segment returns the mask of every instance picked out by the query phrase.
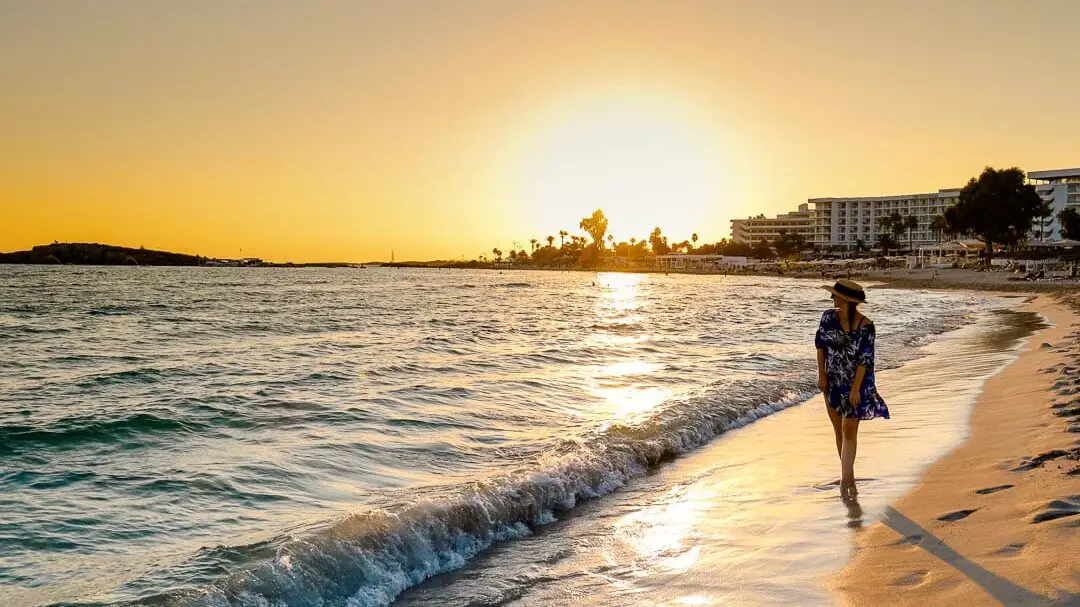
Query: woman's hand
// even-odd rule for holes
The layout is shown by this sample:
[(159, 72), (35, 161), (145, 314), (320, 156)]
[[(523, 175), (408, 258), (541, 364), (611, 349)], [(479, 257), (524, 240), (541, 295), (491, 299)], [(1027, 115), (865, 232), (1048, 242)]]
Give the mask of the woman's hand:
[(858, 407), (861, 402), (861, 396), (860, 391), (857, 387), (853, 387), (849, 395), (849, 403), (854, 407)]
[(819, 388), (823, 393), (827, 393), (828, 389), (828, 380), (827, 376), (823, 373), (819, 373), (818, 384), (817, 384)]

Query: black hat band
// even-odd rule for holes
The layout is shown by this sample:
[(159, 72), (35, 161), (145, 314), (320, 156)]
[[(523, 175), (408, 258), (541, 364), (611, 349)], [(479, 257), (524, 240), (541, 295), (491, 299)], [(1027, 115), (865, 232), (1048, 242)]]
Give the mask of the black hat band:
[(865, 301), (865, 294), (863, 290), (850, 288), (838, 282), (833, 287), (836, 292), (845, 296), (861, 301)]

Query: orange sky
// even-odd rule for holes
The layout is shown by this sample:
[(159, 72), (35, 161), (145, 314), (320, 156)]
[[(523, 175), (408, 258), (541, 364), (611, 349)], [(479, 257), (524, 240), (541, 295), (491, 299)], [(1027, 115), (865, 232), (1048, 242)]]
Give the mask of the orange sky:
[(576, 227), (596, 206), (605, 209), (617, 238), (642, 237), (656, 224), (677, 241), (696, 231), (705, 242), (729, 236), (729, 218), (791, 210), (809, 197), (882, 194), (958, 187), (987, 164), (1036, 170), (1080, 165), (1079, 3), (1070, 0), (879, 2), (392, 0), (378, 2), (208, 1), (11, 1), (0, 6), (0, 252), (53, 241), (95, 241), (221, 256), (251, 255), (281, 261), (384, 259), (467, 258)]

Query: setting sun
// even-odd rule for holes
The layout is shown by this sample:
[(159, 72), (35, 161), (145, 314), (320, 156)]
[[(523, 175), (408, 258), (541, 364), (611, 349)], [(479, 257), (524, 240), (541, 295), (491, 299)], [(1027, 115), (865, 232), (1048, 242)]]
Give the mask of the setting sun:
[(634, 91), (620, 91), (583, 96), (552, 105), (526, 137), (520, 154), (515, 160), (518, 207), (530, 224), (554, 231), (585, 211), (601, 208), (611, 220), (609, 231), (619, 240), (645, 237), (654, 226), (663, 225), (666, 231), (688, 238), (691, 232), (702, 230), (705, 219), (716, 216), (724, 204), (724, 170), (718, 143), (719, 139), (703, 110), (674, 98)]

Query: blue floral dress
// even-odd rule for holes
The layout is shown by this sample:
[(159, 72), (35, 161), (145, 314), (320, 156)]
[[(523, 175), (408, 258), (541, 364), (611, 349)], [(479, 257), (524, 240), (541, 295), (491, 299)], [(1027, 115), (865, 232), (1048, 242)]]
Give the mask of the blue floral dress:
[[(876, 332), (873, 324), (868, 321), (851, 331), (843, 331), (838, 310), (832, 309), (823, 313), (815, 339), (816, 348), (824, 350), (826, 374), (828, 379), (828, 389), (825, 395), (828, 404), (843, 417), (867, 420), (877, 417), (889, 419), (889, 413), (886, 404), (877, 391), (874, 369), (874, 353)], [(861, 400), (858, 407), (853, 407), (848, 400), (858, 366), (864, 366), (866, 371), (860, 390)]]

